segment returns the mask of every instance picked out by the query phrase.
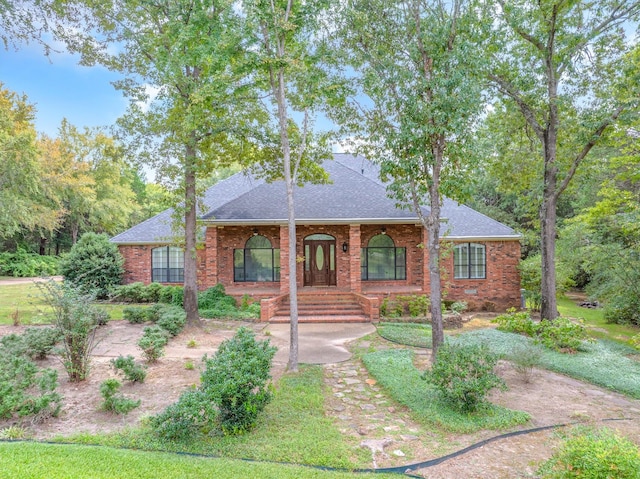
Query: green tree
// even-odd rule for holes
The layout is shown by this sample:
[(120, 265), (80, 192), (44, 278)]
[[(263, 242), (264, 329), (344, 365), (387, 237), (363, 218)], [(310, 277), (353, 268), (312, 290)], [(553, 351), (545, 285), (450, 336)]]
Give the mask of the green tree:
[(330, 3), (326, 1), (298, 2), (291, 0), (247, 0), (242, 3), (249, 21), (248, 29), (252, 44), (256, 45), (256, 69), (271, 100), (271, 111), (275, 133), (265, 149), (273, 152), (270, 164), (266, 164), (266, 174), (273, 179), (284, 179), (287, 194), (288, 226), (288, 257), (290, 312), (290, 351), (287, 369), (296, 372), (298, 368), (298, 336), (297, 267), (294, 187), (306, 181), (323, 181), (327, 176), (317, 164), (329, 155), (328, 134), (312, 134), (312, 123), (315, 113), (340, 95), (336, 91), (337, 85), (327, 66), (330, 57), (324, 55), (321, 19), (325, 16)]
[[(68, 2), (67, 16), (71, 19), (77, 14), (76, 6), (88, 13), (82, 26), (86, 38), (79, 44), (85, 63), (99, 62), (125, 75), (125, 79), (117, 84), (131, 100), (128, 114), (118, 122), (130, 136), (132, 150), (138, 153), (142, 160), (154, 165), (182, 195), (183, 201), (176, 210), (183, 218), (185, 258), (184, 265), (184, 306), (190, 323), (198, 324), (196, 269), (197, 197), (197, 178), (228, 161), (234, 142), (230, 140), (230, 133), (237, 133), (248, 120), (258, 104), (244, 73), (244, 52), (240, 34), (241, 19), (230, 0), (195, 1), (187, 2), (177, 0), (127, 1), (78, 0)], [(96, 32), (95, 36), (86, 37), (86, 32)]]
[(340, 31), (351, 64), (358, 74), (357, 83), (360, 92), (368, 99), (350, 109), (342, 120), (364, 145), (361, 149), (379, 162), (383, 178), (391, 180), (388, 191), (397, 201), (415, 212), (427, 233), (432, 326), (433, 362), (443, 338), (441, 301), (440, 238), (441, 203), (443, 194), (456, 199), (463, 196), (467, 173), (474, 156), (471, 146), (473, 126), (481, 111), (481, 85), (477, 78), (475, 62), (480, 56), (474, 41), (477, 18), (472, 3), (461, 0), (451, 2), (393, 1), (381, 0), (369, 1), (352, 0), (345, 5)]
[(526, 121), (537, 143), (541, 167), (541, 195), (538, 212), (541, 234), (542, 279), (541, 284), (541, 312), (543, 319), (557, 318), (555, 264), (555, 243), (558, 201), (595, 145), (599, 143), (609, 127), (623, 116), (636, 111), (638, 98), (637, 90), (639, 69), (637, 55), (628, 55), (634, 44), (625, 41), (624, 27), (636, 23), (640, 12), (640, 2), (625, 0), (603, 0), (596, 2), (553, 0), (534, 2), (527, 0), (504, 1), (496, 0), (486, 23), (492, 25), (494, 36), (485, 51), (489, 53), (490, 67), (487, 76), (501, 97), (514, 104)]
[(20, 96), (8, 90), (0, 83), (0, 205), (0, 238), (8, 238), (23, 230), (34, 230), (38, 228), (53, 230), (57, 225), (57, 216), (52, 213), (47, 200), (46, 185), (43, 181), (44, 171), (39, 160), (35, 129), (33, 123), (35, 111), (33, 106), (29, 104), (26, 96)]

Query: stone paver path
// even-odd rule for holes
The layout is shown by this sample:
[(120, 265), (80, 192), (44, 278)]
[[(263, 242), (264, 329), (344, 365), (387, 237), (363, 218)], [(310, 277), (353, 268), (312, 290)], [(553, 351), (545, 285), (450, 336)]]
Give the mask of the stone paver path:
[(442, 448), (441, 441), (410, 418), (407, 408), (396, 404), (383, 393), (382, 389), (359, 361), (353, 358), (342, 363), (325, 365), (325, 380), (332, 393), (327, 408), (327, 414), (334, 418), (341, 432), (352, 439), (355, 445), (370, 450), (374, 467), (385, 467), (396, 466), (410, 463), (412, 459), (423, 460), (425, 455), (432, 456), (434, 451)]

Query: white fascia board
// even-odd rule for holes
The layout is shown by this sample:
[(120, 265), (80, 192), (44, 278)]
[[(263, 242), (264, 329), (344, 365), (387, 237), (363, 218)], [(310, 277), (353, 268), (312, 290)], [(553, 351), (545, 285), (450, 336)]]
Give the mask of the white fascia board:
[[(355, 224), (409, 224), (422, 225), (417, 218), (327, 218), (323, 219), (314, 218), (312, 219), (298, 218), (295, 221), (297, 225), (332, 225)], [(226, 220), (202, 220), (203, 225), (230, 226), (243, 226), (266, 225), (287, 225), (287, 219), (259, 219), (257, 220), (244, 220), (240, 221)]]
[(462, 241), (519, 241), (523, 237), (520, 235), (511, 235), (489, 236), (445, 236), (440, 237), (441, 240)]

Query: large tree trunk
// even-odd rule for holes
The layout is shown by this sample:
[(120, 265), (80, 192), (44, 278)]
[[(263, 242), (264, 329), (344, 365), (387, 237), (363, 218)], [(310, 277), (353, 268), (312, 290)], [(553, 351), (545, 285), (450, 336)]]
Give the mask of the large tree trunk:
[(184, 307), (186, 314), (187, 324), (194, 326), (200, 325), (198, 310), (197, 293), (197, 264), (196, 237), (197, 233), (196, 192), (196, 179), (194, 170), (192, 166), (196, 156), (195, 149), (190, 146), (186, 146), (185, 171), (185, 239), (184, 262)]
[(429, 226), (427, 231), (428, 237), (429, 268), (430, 288), (430, 306), (432, 330), (432, 362), (435, 362), (439, 347), (444, 341), (442, 310), (440, 263), (439, 224), (439, 205), (437, 200), (435, 209), (432, 202), (431, 212), (428, 219)]
[(556, 137), (548, 132), (546, 137), (545, 154), (544, 189), (543, 197), (540, 209), (541, 239), (541, 319), (552, 320), (558, 316), (556, 296), (555, 244), (556, 238), (556, 210), (557, 206), (556, 193), (557, 170), (555, 165), (556, 149)]

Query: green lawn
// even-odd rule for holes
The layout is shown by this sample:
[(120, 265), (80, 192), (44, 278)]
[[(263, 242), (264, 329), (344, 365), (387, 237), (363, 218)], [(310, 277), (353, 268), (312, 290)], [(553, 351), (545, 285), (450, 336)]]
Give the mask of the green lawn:
[(604, 318), (602, 309), (595, 309), (583, 308), (579, 306), (571, 299), (565, 296), (558, 297), (558, 309), (562, 316), (574, 318), (584, 318), (585, 324), (589, 329), (589, 333), (596, 338), (605, 339), (609, 339), (627, 343), (632, 336), (640, 333), (640, 328), (626, 325), (614, 324), (607, 323)]
[[(309, 479), (313, 478), (344, 479), (356, 477), (373, 478), (374, 474), (356, 474), (349, 472), (331, 472), (305, 467), (267, 463), (249, 462), (229, 459), (196, 457), (167, 453), (112, 449), (107, 447), (45, 444), (15, 442), (17, 443), (0, 443), (0, 478), (40, 479), (88, 479), (154, 479), (160, 477), (168, 479), (225, 478), (240, 478), (285, 479), (292, 478)], [(375, 474), (377, 478), (389, 478), (398, 476)]]
[[(38, 286), (32, 283), (26, 283), (15, 285), (0, 285), (0, 324), (13, 324), (13, 319), (16, 314), (21, 325), (41, 324), (48, 323), (47, 313), (50, 312), (50, 308), (43, 302)], [(118, 320), (123, 318), (123, 309), (128, 306), (149, 306), (147, 305), (121, 304), (115, 304), (99, 302), (98, 306), (107, 310), (112, 320)]]
[(51, 310), (45, 305), (40, 296), (40, 292), (37, 286), (31, 283), (14, 285), (4, 285), (0, 286), (0, 324), (12, 324), (16, 315), (21, 324), (40, 324), (48, 322), (46, 318), (46, 313)]

